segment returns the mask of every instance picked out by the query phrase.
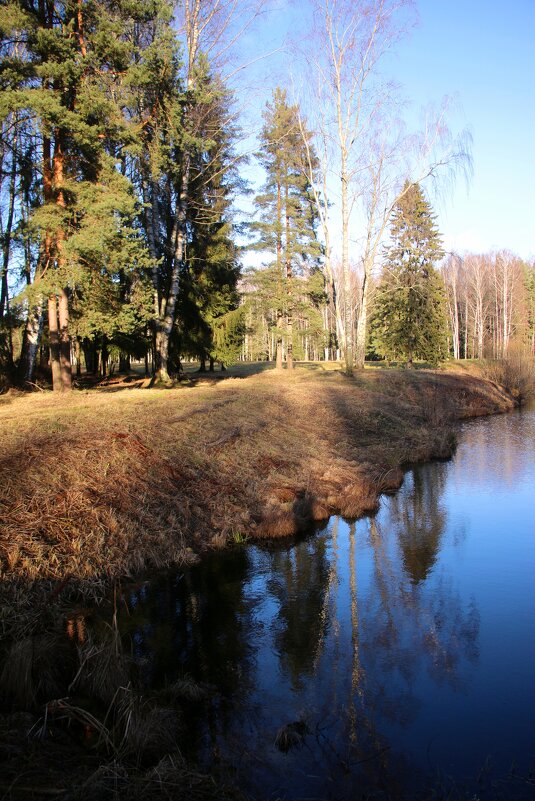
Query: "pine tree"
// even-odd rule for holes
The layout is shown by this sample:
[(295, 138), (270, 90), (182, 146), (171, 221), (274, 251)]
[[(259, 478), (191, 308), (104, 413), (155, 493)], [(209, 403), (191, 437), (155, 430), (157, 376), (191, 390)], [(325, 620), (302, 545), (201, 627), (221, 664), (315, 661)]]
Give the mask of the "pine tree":
[(166, 383), (170, 380), (171, 365), (176, 360), (170, 350), (181, 281), (185, 269), (186, 217), (188, 203), (191, 151), (196, 145), (193, 126), (188, 120), (197, 104), (197, 96), (193, 89), (192, 67), (187, 71), (171, 22), (173, 14), (171, 2), (160, 0), (157, 14), (148, 30), (137, 31), (137, 59), (131, 70), (130, 87), (130, 112), (137, 134), (129, 153), (129, 170), (143, 205), (142, 225), (153, 264), (152, 274), (153, 304), (152, 336), (155, 369), (159, 381)]
[(376, 295), (373, 317), (373, 340), (378, 351), (389, 358), (403, 358), (410, 368), (415, 358), (435, 363), (446, 355), (447, 331), (447, 320), (445, 294), (441, 279), (433, 264), (442, 257), (443, 253), (440, 235), (435, 223), (435, 216), (419, 185), (406, 183), (404, 192), (393, 213), (390, 230), (391, 244), (386, 248), (381, 279)]
[(118, 2), (70, 0), (59, 5), (45, 0), (9, 3), (4, 23), (12, 41), (25, 43), (17, 48), (14, 57), (7, 55), (2, 65), (4, 81), (0, 114), (19, 113), (28, 115), (39, 139), (35, 158), (40, 164), (34, 175), (40, 187), (40, 198), (28, 224), (39, 252), (33, 283), (34, 298), (48, 298), (48, 334), (54, 389), (69, 389), (71, 385), (71, 311), (82, 286), (86, 292), (92, 283), (86, 279), (89, 271), (130, 274), (132, 270), (146, 271), (148, 260), (143, 240), (135, 226), (136, 202), (129, 180), (122, 174), (121, 150), (134, 140), (125, 111), (129, 70), (136, 58), (130, 33), (156, 14), (160, 3)]
[[(282, 366), (283, 324), (286, 320), (286, 358), (288, 368), (293, 367), (293, 332), (296, 298), (306, 296), (306, 289), (303, 284), (320, 253), (320, 247), (316, 236), (317, 216), (310, 186), (304, 166), (307, 161), (298, 107), (288, 103), (285, 91), (278, 88), (274, 92), (272, 102), (267, 104), (264, 114), (264, 123), (260, 137), (261, 147), (259, 159), (267, 174), (264, 191), (254, 199), (261, 219), (252, 226), (259, 237), (253, 248), (271, 253), (274, 257), (268, 266), (271, 276), (266, 280), (262, 279), (262, 285), (271, 284), (270, 294), (277, 328), (276, 362), (278, 367)], [(305, 136), (312, 136), (305, 131)]]

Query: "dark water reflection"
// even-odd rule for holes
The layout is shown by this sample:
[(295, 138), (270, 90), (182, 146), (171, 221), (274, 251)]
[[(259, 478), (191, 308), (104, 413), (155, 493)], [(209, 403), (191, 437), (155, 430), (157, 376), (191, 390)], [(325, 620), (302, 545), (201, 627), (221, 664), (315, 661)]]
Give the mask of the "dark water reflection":
[[(264, 799), (343, 799), (384, 796), (407, 798), (436, 773), (469, 783), (486, 763), (495, 776), (505, 774), (514, 762), (525, 773), (534, 763), (535, 666), (535, 411), (467, 423), (454, 461), (421, 466), (408, 473), (399, 494), (383, 499), (378, 516), (350, 523), (334, 518), (324, 530), (291, 547), (241, 547), (219, 554), (190, 571), (152, 581), (129, 591), (120, 619), (125, 638), (131, 638), (146, 688), (161, 688), (186, 675), (211, 688), (207, 700), (193, 706), (187, 747), (208, 764), (221, 758), (234, 764), (240, 782)], [(283, 753), (274, 745), (278, 730), (299, 720), (306, 734), (302, 746)]]

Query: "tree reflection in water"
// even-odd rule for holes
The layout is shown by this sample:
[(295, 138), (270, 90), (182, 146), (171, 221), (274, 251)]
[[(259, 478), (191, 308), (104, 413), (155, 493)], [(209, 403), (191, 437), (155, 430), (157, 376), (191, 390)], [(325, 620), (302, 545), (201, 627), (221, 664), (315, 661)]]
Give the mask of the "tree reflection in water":
[(436, 561), (446, 521), (446, 512), (440, 502), (445, 486), (447, 466), (443, 463), (421, 465), (411, 472), (408, 484), (404, 492), (392, 498), (390, 515), (396, 530), (402, 554), (405, 571), (415, 585), (427, 578)]
[[(464, 606), (452, 583), (438, 568), (447, 514), (441, 505), (446, 466), (434, 464), (420, 467), (410, 473), (400, 493), (384, 501), (379, 516), (350, 524), (335, 519), (326, 530), (291, 546), (247, 547), (219, 554), (179, 576), (169, 576), (130, 590), (120, 619), (124, 637), (131, 639), (146, 688), (159, 689), (186, 675), (211, 690), (205, 703), (195, 703), (187, 739), (201, 757), (210, 761), (216, 754), (236, 763), (246, 784), (264, 797), (295, 799), (303, 797), (341, 798), (366, 788), (401, 797), (419, 743), (409, 733), (434, 685), (447, 685), (452, 692), (461, 689), (469, 662), (477, 659), (479, 615), (473, 603)], [(282, 754), (273, 745), (280, 726), (306, 721), (305, 747)]]
[(322, 537), (313, 537), (295, 548), (271, 553), (270, 566), (271, 577), (267, 584), (268, 592), (276, 599), (279, 611), (273, 630), (273, 642), (280, 659), (282, 673), (290, 677), (292, 689), (297, 690), (302, 689), (308, 677), (314, 676), (318, 652), (325, 637), (327, 621), (324, 607), (327, 586), (330, 578), (326, 539)]

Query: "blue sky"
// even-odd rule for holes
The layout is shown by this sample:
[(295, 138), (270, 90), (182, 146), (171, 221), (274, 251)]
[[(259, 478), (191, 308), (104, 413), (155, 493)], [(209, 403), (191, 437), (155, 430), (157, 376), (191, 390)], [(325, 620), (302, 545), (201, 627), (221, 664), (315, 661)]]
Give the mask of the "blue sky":
[[(451, 192), (432, 200), (447, 250), (484, 251), (507, 248), (524, 258), (535, 258), (535, 0), (512, 0), (508, 3), (496, 0), (421, 0), (417, 3), (418, 23), (384, 64), (383, 71), (390, 71), (410, 104), (409, 117), (417, 118), (419, 110), (430, 103), (440, 104), (446, 95), (453, 101), (448, 123), (454, 133), (468, 128), (473, 138), (473, 176), (468, 185), (460, 178)], [(308, 10), (307, 0), (276, 0), (245, 44), (251, 57), (278, 47), (286, 40), (299, 36)], [(262, 60), (249, 73), (248, 104), (255, 118), (277, 84), (290, 87), (293, 66), (286, 53), (282, 51)]]
[(403, 83), (407, 94), (417, 105), (449, 94), (457, 99), (460, 110), (453, 121), (459, 127), (468, 127), (473, 137), (474, 174), (467, 191), (461, 180), (453, 195), (438, 206), (439, 224), (450, 249), (485, 250), (507, 248), (526, 258), (535, 256), (535, 0), (488, 1), (472, 0), (421, 0), (418, 6), (420, 20), (412, 35), (397, 50), (398, 79)]

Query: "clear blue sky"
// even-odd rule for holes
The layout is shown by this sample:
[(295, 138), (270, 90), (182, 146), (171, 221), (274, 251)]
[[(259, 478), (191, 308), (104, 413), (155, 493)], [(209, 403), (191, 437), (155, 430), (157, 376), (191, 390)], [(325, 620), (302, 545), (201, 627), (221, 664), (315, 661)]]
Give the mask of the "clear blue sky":
[[(451, 194), (433, 202), (447, 249), (478, 251), (507, 248), (524, 258), (535, 258), (535, 0), (420, 0), (416, 4), (419, 21), (385, 66), (402, 86), (403, 93), (411, 103), (416, 118), (420, 108), (434, 101), (438, 106), (446, 95), (453, 99), (456, 110), (448, 116), (453, 132), (468, 128), (473, 138), (473, 176), (468, 186), (460, 178)], [(245, 45), (252, 57), (277, 47), (286, 39), (299, 37), (308, 5), (306, 0), (274, 0), (270, 10)], [(281, 52), (256, 64), (248, 100), (255, 119), (276, 85), (289, 85), (292, 66), (285, 54)]]
[(458, 249), (481, 250), (508, 248), (525, 258), (535, 257), (535, 0), (464, 0), (421, 0), (418, 4), (419, 23), (408, 40), (398, 48), (396, 62), (398, 79), (402, 82), (409, 97), (418, 105), (448, 95), (456, 97), (461, 110), (452, 122), (458, 127), (468, 127), (473, 137), (474, 176), (467, 191), (460, 181), (454, 193), (436, 209), (447, 246)]

